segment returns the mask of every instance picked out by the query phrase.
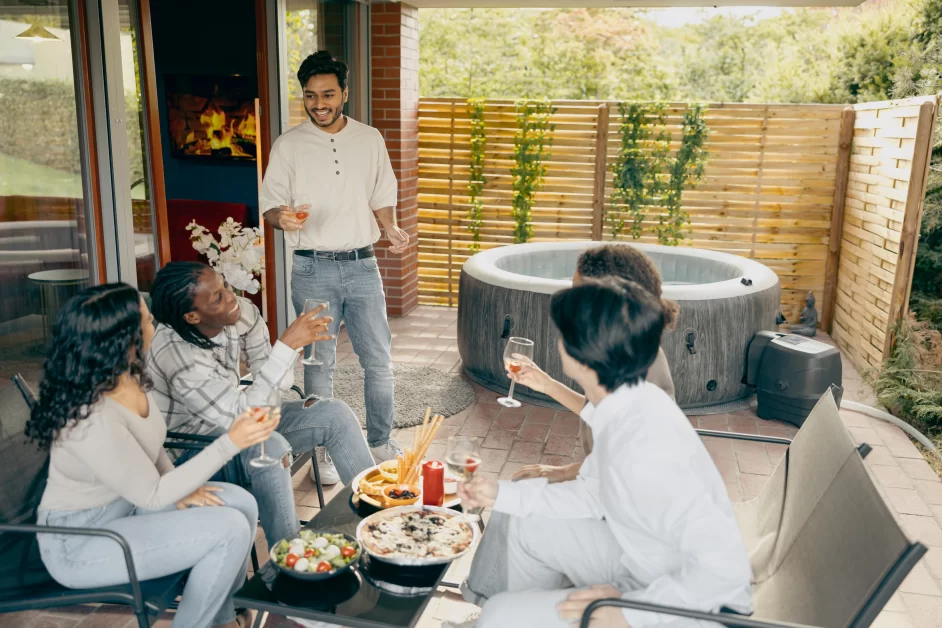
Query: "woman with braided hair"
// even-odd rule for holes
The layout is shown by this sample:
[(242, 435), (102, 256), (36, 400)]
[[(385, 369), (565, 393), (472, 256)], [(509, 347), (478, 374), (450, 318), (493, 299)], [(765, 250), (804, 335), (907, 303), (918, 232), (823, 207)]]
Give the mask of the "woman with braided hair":
[[(176, 628), (247, 627), (247, 617), (236, 617), (231, 596), (243, 582), (258, 520), (256, 501), (241, 487), (207, 481), (239, 451), (268, 439), (278, 420), (255, 421), (260, 417), (243, 412), (219, 438), (184, 465), (175, 468), (162, 447), (167, 431), (163, 416), (150, 392), (145, 356), (154, 335), (153, 318), (136, 289), (123, 283), (90, 288), (70, 300), (58, 315), (38, 401), (27, 424), (25, 433), (41, 447), (50, 450), (49, 476), (38, 511), (39, 525), (106, 529), (118, 533), (129, 543), (138, 577), (146, 581), (187, 570), (191, 571), (172, 625)], [(82, 588), (128, 584), (129, 578), (121, 546), (106, 537), (40, 534), (38, 539), (43, 562), (54, 579), (65, 587)]]

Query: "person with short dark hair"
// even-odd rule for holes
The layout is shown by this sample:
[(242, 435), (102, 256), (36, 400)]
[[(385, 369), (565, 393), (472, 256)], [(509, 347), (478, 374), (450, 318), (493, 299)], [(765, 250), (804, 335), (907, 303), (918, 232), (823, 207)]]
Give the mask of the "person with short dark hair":
[[(146, 356), (154, 334), (153, 318), (137, 289), (123, 283), (91, 287), (69, 300), (57, 316), (49, 356), (45, 364), (39, 399), (26, 425), (25, 434), (50, 453), (48, 475), (36, 518), (39, 525), (104, 529), (120, 534), (128, 543), (139, 580), (151, 580), (190, 570), (172, 626), (178, 628), (217, 626), (247, 628), (251, 618), (236, 615), (232, 596), (243, 584), (258, 521), (258, 509), (254, 497), (238, 486), (208, 481), (224, 464), (244, 449), (266, 440), (277, 426), (277, 419), (267, 420), (249, 411), (231, 421), (228, 430), (185, 464), (175, 468), (163, 447), (167, 428), (146, 369)], [(65, 587), (84, 589), (129, 584), (126, 559), (120, 546), (108, 538), (76, 535), (38, 534), (41, 558), (53, 578)]]
[[(294, 369), (300, 348), (328, 337), (329, 318), (316, 312), (297, 318), (272, 347), (266, 323), (254, 303), (236, 296), (221, 274), (202, 263), (172, 262), (157, 273), (151, 291), (152, 309), (158, 324), (149, 355), (148, 370), (154, 385), (154, 394), (171, 430), (212, 436), (226, 430), (235, 416), (249, 408), (248, 398), (252, 393), (287, 392), (294, 383)], [(270, 548), (283, 538), (294, 538), (299, 530), (290, 471), (290, 452), (302, 453), (324, 445), (335, 459), (339, 478), (346, 485), (356, 474), (374, 464), (356, 416), (343, 400), (311, 398), (282, 404), (280, 428), (265, 443), (266, 455), (283, 460), (281, 464), (258, 468), (249, 463), (260, 454), (259, 447), (248, 448), (239, 458), (251, 482), (251, 490), (258, 501), (261, 521)], [(242, 360), (254, 378), (244, 391), (240, 387)], [(193, 452), (184, 452), (179, 460), (186, 460)]]
[[(635, 282), (651, 294), (658, 298), (665, 313), (665, 329), (672, 329), (676, 323), (679, 308), (676, 303), (662, 298), (661, 277), (652, 259), (639, 248), (626, 244), (608, 244), (585, 250), (579, 257), (573, 279), (573, 286), (581, 285), (584, 280), (616, 277)], [(508, 377), (536, 391), (549, 395), (566, 408), (577, 414), (581, 411), (586, 402), (585, 396), (572, 390), (562, 383), (552, 378), (530, 360), (522, 359), (523, 366), (518, 374), (508, 373)], [(515, 474), (514, 479), (524, 479), (534, 477), (545, 477), (551, 482), (574, 480), (582, 463), (578, 462), (563, 466), (544, 465), (538, 464), (524, 466)], [(664, 349), (658, 348), (657, 356), (648, 370), (647, 381), (663, 390), (670, 398), (674, 400), (674, 386)], [(580, 431), (585, 456), (592, 452), (593, 434), (583, 421)]]
[[(269, 225), (284, 231), (287, 248), (292, 249), (290, 291), (296, 314), (302, 314), (306, 298), (328, 301), (334, 317), (329, 332), (335, 337), (343, 321), (365, 376), (364, 387), (368, 444), (377, 462), (395, 459), (400, 450), (390, 436), (394, 418), (394, 386), (390, 336), (383, 285), (374, 250), (381, 233), (376, 221), (382, 224), (393, 254), (403, 254), (409, 247), (409, 235), (396, 225), (397, 180), (382, 136), (378, 130), (342, 114), (348, 95), (348, 67), (325, 51), (318, 51), (305, 59), (296, 74), (303, 92), (303, 106), (310, 119), (294, 127), (275, 139), (260, 193), (260, 209)], [(304, 366), (305, 393), (332, 397), (336, 352), (336, 340), (326, 340), (313, 347), (314, 357), (323, 364)], [(317, 453), (322, 475), (334, 475), (331, 461), (320, 448)]]
[[(476, 628), (512, 626), (567, 627), (578, 621), (591, 600), (611, 597), (704, 611), (717, 611), (724, 607), (743, 613), (751, 612), (751, 565), (724, 483), (707, 450), (683, 413), (663, 390), (645, 381), (656, 356), (667, 315), (658, 299), (633, 282), (612, 278), (589, 281), (553, 295), (550, 315), (560, 333), (559, 352), (565, 374), (584, 388), (588, 402), (581, 415), (599, 437), (596, 446), (574, 480), (552, 484), (542, 477), (508, 483), (480, 475), (458, 486), (464, 508), (487, 507), (509, 516), (505, 562), (501, 573), (489, 573), (500, 588), (484, 602)], [(665, 616), (610, 607), (597, 610), (592, 620), (602, 626), (641, 628), (674, 620)], [(695, 626), (697, 622), (676, 619), (670, 626)], [(493, 532), (490, 523), (484, 540)]]

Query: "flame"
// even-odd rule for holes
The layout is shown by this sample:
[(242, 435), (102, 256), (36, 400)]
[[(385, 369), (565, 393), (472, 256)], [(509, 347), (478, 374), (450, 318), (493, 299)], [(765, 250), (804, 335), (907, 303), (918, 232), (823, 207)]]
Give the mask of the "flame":
[(256, 137), (256, 119), (254, 114), (249, 114), (239, 125), (237, 131), (240, 136), (254, 140)]
[(254, 115), (249, 114), (239, 120), (235, 117), (228, 121), (225, 112), (215, 107), (212, 107), (200, 115), (200, 122), (204, 127), (198, 131), (201, 137), (197, 138), (197, 134), (190, 130), (186, 138), (186, 153), (193, 155), (206, 155), (228, 150), (233, 157), (254, 157), (254, 154), (245, 151), (239, 142), (232, 141), (236, 138), (244, 139), (254, 143), (256, 138), (256, 120)]

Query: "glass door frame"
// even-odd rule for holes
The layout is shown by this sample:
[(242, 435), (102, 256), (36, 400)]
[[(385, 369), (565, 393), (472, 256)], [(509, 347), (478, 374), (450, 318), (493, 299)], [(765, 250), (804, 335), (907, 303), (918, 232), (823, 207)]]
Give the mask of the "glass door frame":
[[(287, 102), (286, 79), (294, 72), (282, 63), (281, 43), (286, 39), (285, 26), (286, 0), (256, 0), (256, 9), (260, 111), (258, 152), (261, 174), (267, 166), (272, 143), (281, 133), (288, 115), (283, 104)], [(345, 41), (344, 55), (354, 79), (349, 85), (348, 113), (351, 117), (366, 124), (370, 123), (370, 83), (371, 71), (370, 38), (370, 6), (362, 0), (352, 0), (344, 7)], [(265, 223), (266, 294), (267, 318), (271, 337), (276, 338), (283, 332), (294, 315), (287, 301), (288, 276), (283, 232), (273, 229)], [(265, 208), (259, 207), (260, 219)]]
[[(135, 286), (137, 281), (129, 151), (121, 56), (119, 0), (71, 0), (70, 5), (74, 5), (83, 46), (80, 56), (83, 66), (81, 83), (85, 108), (85, 136), (79, 139), (87, 149), (83, 159), (83, 173), (87, 169), (87, 190), (91, 191), (94, 220), (99, 259), (97, 283), (120, 281)], [(145, 131), (142, 144), (154, 226), (154, 243), (155, 269), (170, 259), (160, 135), (157, 109), (150, 16), (150, 0), (129, 0), (130, 17), (138, 30), (137, 57), (140, 61), (142, 108)]]

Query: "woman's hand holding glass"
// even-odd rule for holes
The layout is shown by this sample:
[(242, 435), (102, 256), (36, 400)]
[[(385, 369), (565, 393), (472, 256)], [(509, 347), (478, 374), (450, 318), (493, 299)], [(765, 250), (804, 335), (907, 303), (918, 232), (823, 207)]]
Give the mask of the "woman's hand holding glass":
[(516, 366), (520, 370), (514, 372), (508, 368), (505, 362), (505, 366), (508, 378), (516, 383), (527, 387), (539, 393), (546, 393), (555, 380), (536, 365), (533, 360), (522, 354), (514, 353), (511, 355)]
[(497, 479), (476, 475), (469, 482), (459, 482), (457, 492), (463, 507), (466, 511), (491, 507), (495, 503), (498, 493), (499, 487)]
[(231, 425), (228, 432), (229, 437), (241, 451), (252, 446), (266, 441), (277, 427), (280, 421), (280, 414), (260, 410), (259, 408), (252, 408), (239, 415)]

